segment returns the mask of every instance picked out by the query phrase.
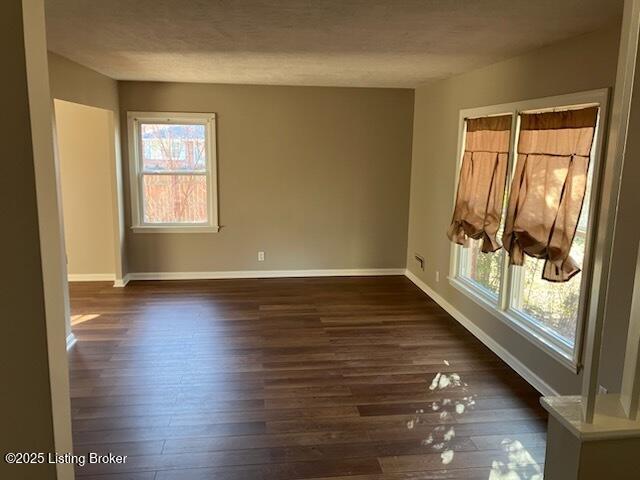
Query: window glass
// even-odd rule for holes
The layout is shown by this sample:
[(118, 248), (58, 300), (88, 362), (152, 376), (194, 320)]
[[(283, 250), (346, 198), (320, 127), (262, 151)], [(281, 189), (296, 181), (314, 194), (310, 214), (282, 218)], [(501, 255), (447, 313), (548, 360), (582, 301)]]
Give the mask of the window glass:
[[(581, 289), (582, 271), (566, 282), (560, 283), (549, 282), (542, 279), (543, 260), (526, 257), (524, 267), (518, 267), (514, 282), (512, 308), (528, 317), (543, 329), (562, 339), (566, 343), (571, 346), (575, 344)], [(589, 211), (591, 197), (592, 171), (590, 166), (584, 202), (570, 254), (580, 268), (583, 268)]]
[(143, 178), (144, 214), (144, 222), (152, 224), (173, 223), (206, 223), (208, 219), (207, 204), (207, 192), (206, 175), (163, 175), (145, 174)]
[(502, 249), (492, 253), (482, 253), (481, 248), (482, 240), (470, 240), (470, 247), (464, 248), (461, 257), (461, 276), (483, 290), (490, 296), (497, 298), (499, 294), (500, 288), (503, 265), (505, 253)]
[(144, 172), (195, 170), (204, 170), (206, 166), (205, 147), (205, 125), (199, 124), (164, 124), (142, 123), (140, 127), (142, 166)]

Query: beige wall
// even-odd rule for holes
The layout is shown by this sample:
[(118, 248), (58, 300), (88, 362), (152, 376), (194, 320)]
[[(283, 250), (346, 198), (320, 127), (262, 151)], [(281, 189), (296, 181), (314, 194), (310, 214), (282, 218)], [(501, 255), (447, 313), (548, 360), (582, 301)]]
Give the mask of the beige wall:
[[(3, 113), (0, 119), (0, 135), (5, 155), (12, 160), (4, 162), (0, 193), (4, 229), (0, 239), (0, 247), (3, 252), (0, 310), (3, 330), (0, 351), (0, 418), (0, 452), (31, 452), (70, 451), (71, 435), (68, 376), (65, 347), (65, 271), (62, 253), (62, 241), (56, 185), (56, 171), (53, 153), (52, 117), (47, 72), (44, 25), (44, 6), (42, 0), (8, 0), (0, 5), (0, 53), (5, 71), (0, 79)], [(29, 465), (8, 465), (4, 460), (0, 462), (0, 478), (18, 478), (26, 480), (66, 479), (73, 478), (72, 467), (45, 464)]]
[(52, 52), (48, 52), (50, 83), (51, 93), (53, 98), (90, 106), (101, 108), (117, 112), (119, 107), (118, 92), (118, 85), (117, 81), (59, 55)]
[[(613, 86), (615, 81), (619, 28), (613, 27), (566, 41), (518, 57), (417, 89), (415, 101), (411, 187), (410, 218), (407, 259), (409, 269), (551, 386), (561, 393), (578, 392), (581, 379), (452, 287), (446, 279), (448, 274), (451, 245), (446, 236), (446, 231), (451, 219), (456, 171), (456, 156), (459, 110), (463, 109)], [(604, 361), (609, 383), (616, 383), (614, 364), (621, 361), (617, 352)], [(413, 257), (416, 252), (427, 258), (425, 271), (419, 270)], [(435, 281), (435, 272), (440, 271), (440, 282)]]
[[(3, 224), (11, 227), (12, 235), (0, 235), (0, 247), (11, 254), (3, 256), (0, 315), (3, 320), (2, 348), (0, 348), (3, 392), (0, 396), (0, 410), (2, 417), (1, 451), (51, 451), (53, 447), (53, 429), (48, 367), (42, 271), (41, 267), (33, 156), (31, 142), (30, 119), (26, 79), (21, 10), (20, 1), (12, 0), (2, 4), (2, 27), (0, 31), (0, 47), (6, 71), (2, 77), (2, 97), (3, 111), (12, 113), (0, 116), (0, 129), (7, 158), (14, 158), (12, 162), (5, 162), (0, 191), (0, 205), (20, 205), (21, 208), (3, 208)], [(43, 465), (24, 472), (24, 478), (55, 478), (53, 466)], [(12, 470), (4, 461), (0, 461), (0, 476), (6, 479), (23, 472), (16, 467)], [(12, 364), (21, 368), (11, 368)], [(5, 321), (11, 319), (20, 321)]]
[[(220, 232), (212, 234), (187, 234), (127, 233), (129, 266), (131, 272), (171, 272), (249, 270), (405, 268), (413, 99), (412, 90), (251, 86), (130, 82), (120, 82), (121, 124), (125, 124), (127, 111), (217, 112)], [(257, 250), (266, 251), (266, 261), (257, 263)], [(123, 153), (127, 156), (126, 138), (123, 138)]]
[(109, 148), (111, 158), (109, 164), (110, 197), (112, 204), (112, 219), (102, 219), (111, 223), (112, 241), (114, 268), (116, 279), (121, 279), (128, 272), (126, 254), (124, 228), (122, 176), (122, 164), (120, 148), (120, 136), (118, 82), (108, 77), (54, 53), (48, 52), (50, 84), (52, 98), (87, 106), (100, 108), (110, 111), (109, 126), (111, 142)]
[(59, 100), (55, 100), (55, 110), (64, 223), (65, 241), (68, 264), (67, 268), (69, 275), (104, 274), (115, 274), (113, 218), (113, 206), (111, 186), (111, 167), (113, 143), (110, 137), (111, 111)]

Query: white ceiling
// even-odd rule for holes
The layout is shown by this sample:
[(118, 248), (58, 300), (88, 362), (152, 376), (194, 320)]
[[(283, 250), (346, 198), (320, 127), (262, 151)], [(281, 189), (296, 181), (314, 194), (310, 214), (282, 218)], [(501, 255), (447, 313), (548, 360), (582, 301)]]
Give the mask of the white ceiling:
[(49, 49), (116, 79), (255, 84), (409, 87), (473, 69), (566, 38), (597, 29), (613, 22), (621, 15), (622, 0), (193, 0), (45, 0)]

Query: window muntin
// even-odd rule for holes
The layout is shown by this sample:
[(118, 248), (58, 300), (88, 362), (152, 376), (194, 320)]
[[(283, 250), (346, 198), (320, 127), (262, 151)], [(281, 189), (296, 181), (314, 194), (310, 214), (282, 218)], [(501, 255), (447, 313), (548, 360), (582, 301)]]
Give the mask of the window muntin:
[(131, 186), (133, 229), (139, 231), (217, 231), (217, 221), (215, 169), (215, 114), (206, 114), (129, 113), (129, 123), (131, 171)]
[[(541, 279), (541, 272), (544, 262), (527, 256), (523, 267), (507, 266), (506, 252), (502, 249), (492, 254), (479, 254), (489, 258), (479, 262), (475, 255), (480, 248), (472, 242), (468, 250), (454, 244), (452, 262), (452, 284), (480, 302), (483, 306), (509, 325), (573, 368), (577, 368), (582, 326), (586, 312), (587, 290), (590, 278), (588, 258), (590, 237), (594, 228), (591, 221), (593, 215), (592, 198), (595, 198), (594, 184), (598, 161), (602, 122), (599, 120), (595, 131), (587, 180), (587, 188), (575, 238), (571, 248), (571, 256), (583, 270), (565, 283), (548, 282)], [(517, 127), (511, 143), (509, 172), (505, 202), (509, 195), (512, 176), (515, 167), (514, 154), (517, 150), (520, 114), (566, 109), (582, 108), (595, 105), (599, 105), (599, 118), (602, 118), (606, 100), (606, 90), (566, 96), (587, 101), (561, 102), (562, 97), (556, 97), (556, 102), (548, 102), (544, 99), (511, 104), (508, 108), (515, 114)], [(497, 106), (475, 110), (467, 116), (495, 115), (508, 111)], [(461, 120), (461, 141), (460, 152), (464, 151), (464, 120)], [(505, 217), (504, 212), (498, 238), (501, 238)]]

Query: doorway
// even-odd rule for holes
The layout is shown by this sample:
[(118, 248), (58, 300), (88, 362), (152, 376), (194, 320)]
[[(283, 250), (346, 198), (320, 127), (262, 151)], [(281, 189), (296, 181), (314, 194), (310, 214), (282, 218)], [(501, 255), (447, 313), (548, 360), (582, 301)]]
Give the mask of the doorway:
[(67, 267), (69, 281), (114, 281), (116, 273), (114, 222), (112, 183), (113, 141), (112, 130), (112, 111), (56, 99), (54, 103), (56, 122), (56, 133), (59, 158), (60, 182)]

